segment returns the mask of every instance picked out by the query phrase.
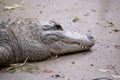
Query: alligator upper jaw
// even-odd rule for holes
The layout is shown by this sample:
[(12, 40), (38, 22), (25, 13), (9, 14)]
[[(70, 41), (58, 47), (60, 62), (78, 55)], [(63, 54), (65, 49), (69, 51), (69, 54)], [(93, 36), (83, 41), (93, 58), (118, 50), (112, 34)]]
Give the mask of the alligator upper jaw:
[(88, 48), (92, 47), (95, 43), (95, 39), (93, 38), (94, 39), (89, 39), (87, 35), (81, 35), (80, 33), (74, 32), (68, 30), (66, 31), (62, 31), (59, 37), (59, 40), (65, 43), (71, 45), (69, 44), (74, 44), (78, 45), (82, 48)]
[(79, 47), (83, 49), (87, 49), (91, 47), (93, 45), (90, 46), (83, 43), (81, 42), (75, 41), (63, 40), (65, 39), (61, 40), (63, 42), (69, 45), (74, 45), (72, 44), (76, 45), (80, 46)]

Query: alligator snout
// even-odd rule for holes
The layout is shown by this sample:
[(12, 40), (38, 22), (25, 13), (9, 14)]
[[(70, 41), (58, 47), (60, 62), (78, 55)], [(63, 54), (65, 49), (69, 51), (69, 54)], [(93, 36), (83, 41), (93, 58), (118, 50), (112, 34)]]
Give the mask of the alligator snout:
[(95, 44), (95, 38), (90, 34), (86, 34), (87, 39), (91, 42), (91, 45), (88, 46), (91, 47)]
[(88, 34), (86, 35), (89, 40), (93, 40), (94, 39), (92, 35)]

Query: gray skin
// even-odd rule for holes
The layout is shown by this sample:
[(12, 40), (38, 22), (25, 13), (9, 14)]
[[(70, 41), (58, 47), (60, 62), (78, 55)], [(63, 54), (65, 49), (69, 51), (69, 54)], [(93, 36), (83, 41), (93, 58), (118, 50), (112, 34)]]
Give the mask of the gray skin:
[(9, 24), (4, 22), (3, 21), (0, 25), (0, 66), (7, 66), (12, 63), (21, 62), (23, 62), (28, 56), (28, 61), (37, 61), (46, 59), (54, 55), (58, 55), (63, 54), (76, 52), (88, 50), (95, 44), (95, 41), (93, 37), (89, 35), (82, 35), (76, 32), (75, 32), (64, 30), (63, 29), (59, 24), (53, 21), (46, 22), (34, 21), (21, 21), (17, 20)]

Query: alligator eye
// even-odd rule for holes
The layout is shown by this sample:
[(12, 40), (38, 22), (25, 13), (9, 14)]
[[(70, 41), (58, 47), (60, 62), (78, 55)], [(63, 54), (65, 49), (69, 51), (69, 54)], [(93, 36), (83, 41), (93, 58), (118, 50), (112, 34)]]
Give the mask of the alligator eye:
[(63, 30), (62, 26), (56, 22), (54, 21), (49, 21), (54, 24), (54, 27), (53, 28), (57, 30)]
[(58, 30), (63, 30), (63, 28), (58, 24), (54, 26), (56, 27), (55, 28)]

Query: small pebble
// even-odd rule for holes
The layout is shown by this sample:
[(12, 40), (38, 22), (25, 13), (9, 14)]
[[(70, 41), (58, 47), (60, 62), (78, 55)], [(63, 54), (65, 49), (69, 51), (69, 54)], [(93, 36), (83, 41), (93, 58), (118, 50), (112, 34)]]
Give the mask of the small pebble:
[(90, 66), (94, 66), (92, 63)]
[(43, 13), (41, 10), (40, 13)]
[(73, 62), (72, 60), (72, 64), (75, 64), (74, 60)]
[(120, 32), (120, 30), (116, 29), (111, 30), (115, 32)]

